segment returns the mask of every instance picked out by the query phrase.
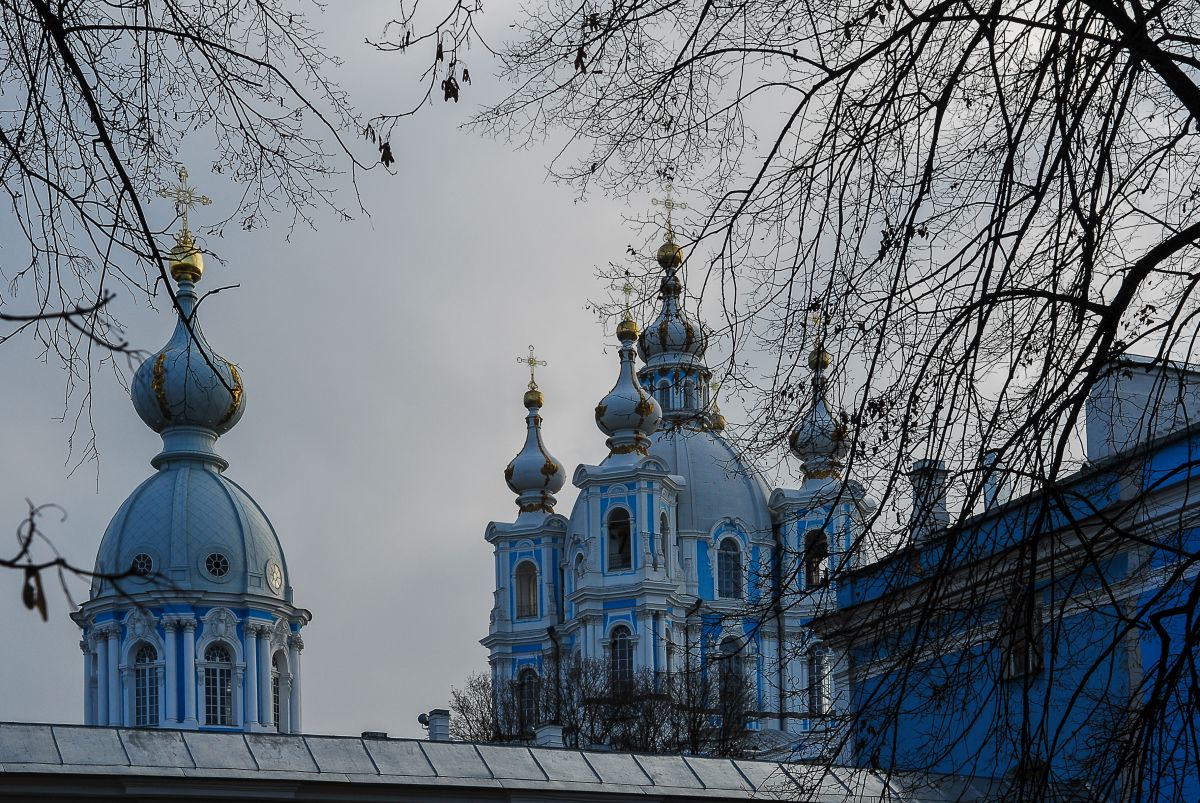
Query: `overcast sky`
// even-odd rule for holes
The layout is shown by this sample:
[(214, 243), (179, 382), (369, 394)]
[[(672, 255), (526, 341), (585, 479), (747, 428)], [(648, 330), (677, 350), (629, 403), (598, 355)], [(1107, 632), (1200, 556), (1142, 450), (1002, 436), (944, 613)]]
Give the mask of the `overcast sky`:
[[(501, 473), (524, 439), (522, 397), (527, 375), (516, 360), (532, 342), (550, 366), (540, 371), (547, 447), (570, 467), (604, 457), (604, 437), (594, 426), (592, 408), (614, 383), (617, 359), (604, 330), (583, 304), (608, 294), (594, 270), (644, 240), (622, 218), (647, 213), (649, 198), (575, 200), (573, 191), (544, 181), (547, 150), (517, 152), (457, 128), (469, 115), (473, 100), (491, 92), (478, 56), (470, 65), (476, 82), (459, 105), (439, 103), (392, 138), (399, 176), (374, 171), (359, 182), (370, 215), (346, 224), (325, 218), (316, 232), (297, 229), (287, 242), (286, 218), (209, 243), (227, 262), (210, 261), (201, 290), (237, 282), (241, 288), (212, 298), (201, 308), (204, 330), (214, 349), (240, 366), (249, 402), (241, 423), (218, 443), (229, 472), (268, 512), (284, 544), (297, 604), (314, 612), (304, 632), (304, 725), (308, 732), (354, 734), (366, 729), (419, 737), (418, 712), (447, 704), (449, 686), (486, 667), (485, 636), (493, 589), (491, 548), (482, 539), (488, 520), (513, 520), (517, 511)], [(101, 535), (122, 501), (147, 476), (161, 440), (140, 422), (119, 379), (107, 370), (93, 384), (93, 409), (100, 459), (71, 471), (71, 422), (62, 423), (64, 376), (56, 361), (39, 362), (36, 346), (26, 340), (0, 347), (3, 393), (0, 529), (15, 530), (27, 498), (63, 505), (69, 518), (44, 522), (52, 539), (72, 562), (91, 567)], [(0, 720), (81, 722), (82, 674), (79, 635), (62, 592), (51, 589), (49, 623), (20, 607), (20, 576), (0, 571)], [(418, 63), (372, 53), (362, 42), (379, 31), (391, 3), (345, 3), (325, 22), (331, 47), (347, 60), (338, 77), (367, 113), (381, 108), (398, 83), (413, 79)], [(174, 321), (124, 293), (118, 302), (134, 345), (154, 351), (166, 342)], [(192, 181), (215, 196), (215, 205), (196, 213), (195, 223), (215, 222), (228, 190), (210, 175), (202, 153), (190, 164)], [(487, 25), (503, 31), (508, 10), (498, 3), (489, 5)], [(560, 496), (560, 511), (569, 513), (573, 487)]]

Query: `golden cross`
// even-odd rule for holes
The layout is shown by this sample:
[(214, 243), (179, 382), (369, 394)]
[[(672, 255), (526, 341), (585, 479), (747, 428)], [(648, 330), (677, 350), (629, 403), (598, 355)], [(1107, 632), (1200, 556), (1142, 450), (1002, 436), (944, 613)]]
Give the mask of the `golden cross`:
[(181, 216), (182, 234), (189, 234), (189, 221), (188, 216), (190, 208), (200, 205), (206, 206), (212, 203), (211, 198), (198, 194), (198, 190), (188, 184), (189, 175), (185, 166), (180, 165), (178, 171), (179, 185), (174, 187), (164, 187), (157, 192), (160, 197), (174, 200), (177, 215)]
[(667, 218), (666, 223), (667, 235), (667, 239), (670, 243), (674, 241), (674, 233), (672, 219), (672, 211), (676, 209), (688, 209), (688, 205), (684, 202), (675, 201), (671, 197), (671, 184), (666, 185), (666, 198), (662, 199), (655, 198), (651, 200), (652, 204), (656, 206), (662, 206), (666, 211)]
[(621, 289), (621, 291), (625, 297), (625, 318), (632, 321), (631, 308), (631, 300), (635, 289), (630, 280), (630, 274), (627, 270), (625, 273), (625, 281)]
[(525, 364), (529, 367), (530, 375), (530, 380), (528, 386), (528, 390), (537, 390), (538, 388), (535, 378), (535, 368), (538, 366), (547, 366), (547, 361), (535, 359), (535, 346), (529, 345), (528, 349), (529, 353), (528, 357), (518, 357), (516, 362)]

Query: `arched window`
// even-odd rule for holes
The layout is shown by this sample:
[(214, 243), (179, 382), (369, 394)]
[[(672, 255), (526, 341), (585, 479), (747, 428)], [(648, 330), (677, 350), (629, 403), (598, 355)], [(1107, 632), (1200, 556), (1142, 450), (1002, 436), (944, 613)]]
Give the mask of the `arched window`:
[(229, 651), (223, 644), (212, 644), (205, 651), (204, 658), (208, 665), (204, 668), (205, 696), (205, 724), (212, 726), (234, 726), (232, 707), (232, 663)]
[(827, 561), (829, 556), (828, 543), (825, 533), (819, 530), (813, 530), (806, 535), (804, 560), (805, 574), (805, 583), (807, 588), (817, 588), (828, 580)]
[(735, 538), (726, 538), (721, 541), (718, 551), (717, 562), (718, 597), (725, 599), (740, 599), (742, 595), (742, 571), (741, 550)]
[(630, 629), (622, 624), (613, 629), (610, 639), (610, 672), (613, 684), (616, 690), (628, 689), (633, 680), (633, 643)]
[(684, 383), (683, 396), (683, 407), (689, 409), (694, 409), (696, 406), (696, 391), (695, 382), (688, 380)]
[(136, 726), (151, 726), (159, 724), (159, 701), (156, 663), (158, 656), (154, 647), (144, 643), (137, 651), (134, 663), (134, 710)]
[(278, 732), (283, 734), (291, 731), (286, 721), (289, 713), (290, 694), (289, 675), (286, 656), (283, 651), (276, 651), (272, 663), (271, 684), (273, 721)]
[(750, 704), (743, 671), (742, 648), (738, 640), (731, 636), (723, 639), (720, 645), (719, 672), (719, 698), (722, 726), (726, 733), (731, 733), (743, 727), (747, 710)]
[(623, 508), (616, 508), (608, 515), (608, 554), (607, 563), (609, 572), (630, 569), (632, 564), (631, 525), (629, 512)]
[(670, 396), (671, 392), (670, 383), (665, 379), (660, 379), (657, 384), (655, 390), (658, 403), (664, 411), (670, 409)]
[(540, 679), (537, 673), (531, 669), (526, 669), (521, 672), (517, 685), (518, 706), (521, 731), (525, 734), (532, 734), (538, 722), (539, 708)]
[(536, 566), (531, 561), (522, 561), (518, 566), (515, 573), (516, 597), (516, 619), (523, 619), (536, 618), (538, 614), (538, 599), (537, 580), (538, 574)]
[(827, 687), (828, 675), (826, 651), (817, 644), (809, 649), (807, 661), (808, 675), (808, 707), (810, 716), (822, 716), (828, 713), (828, 696)]

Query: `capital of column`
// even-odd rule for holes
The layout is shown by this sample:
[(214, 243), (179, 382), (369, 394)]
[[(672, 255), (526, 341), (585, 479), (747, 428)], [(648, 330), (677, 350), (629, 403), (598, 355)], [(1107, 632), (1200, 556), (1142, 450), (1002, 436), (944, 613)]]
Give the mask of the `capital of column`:
[(86, 655), (92, 653), (92, 648), (89, 640), (85, 639), (81, 639), (79, 643), (80, 648), (82, 653)]
[(178, 615), (169, 617), (168, 621), (172, 621), (176, 628), (189, 632), (194, 632), (197, 625), (195, 618), (190, 615)]
[(256, 638), (261, 639), (269, 638), (271, 631), (271, 626), (260, 623), (256, 623), (249, 626), (249, 631), (253, 633)]
[(298, 651), (302, 651), (304, 648), (304, 642), (302, 638), (299, 634), (293, 634), (288, 637), (288, 645)]

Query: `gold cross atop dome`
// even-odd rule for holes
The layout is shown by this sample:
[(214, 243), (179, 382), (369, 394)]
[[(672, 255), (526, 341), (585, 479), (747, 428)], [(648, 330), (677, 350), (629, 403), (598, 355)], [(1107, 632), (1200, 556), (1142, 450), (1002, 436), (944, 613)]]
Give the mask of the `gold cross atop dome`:
[(180, 165), (177, 172), (179, 184), (173, 187), (164, 187), (158, 191), (158, 196), (175, 201), (176, 214), (181, 218), (182, 228), (180, 236), (181, 240), (187, 238), (190, 233), (188, 216), (191, 207), (211, 205), (212, 201), (209, 197), (199, 194), (197, 189), (188, 184), (189, 175), (185, 166)]
[(666, 211), (666, 229), (668, 242), (674, 242), (674, 233), (672, 215), (673, 210), (678, 209), (685, 210), (689, 208), (687, 203), (676, 201), (671, 198), (671, 185), (668, 184), (666, 188), (666, 197), (662, 199), (655, 198), (651, 200), (652, 204), (656, 206), (662, 206)]
[(546, 361), (537, 359), (535, 355), (535, 347), (529, 344), (528, 349), (529, 353), (527, 357), (518, 357), (517, 362), (528, 366), (530, 374), (530, 378), (528, 388), (531, 391), (537, 391), (538, 387), (535, 377), (535, 371), (536, 367), (549, 365)]
[(625, 298), (624, 311), (626, 320), (632, 320), (631, 308), (632, 302), (632, 298), (635, 289), (630, 280), (630, 274), (628, 270), (625, 273), (625, 281), (622, 286), (621, 291)]
[(684, 263), (684, 252), (675, 242), (672, 214), (673, 210), (689, 208), (686, 203), (674, 200), (671, 196), (672, 190), (672, 184), (668, 182), (665, 187), (666, 197), (661, 199), (655, 198), (650, 201), (656, 206), (662, 206), (666, 211), (666, 236), (664, 244), (656, 252), (655, 257), (660, 266), (671, 275)]
[(176, 236), (176, 244), (171, 250), (169, 257), (171, 275), (178, 282), (198, 282), (203, 274), (203, 257), (189, 228), (189, 212), (192, 207), (209, 205), (213, 202), (209, 197), (199, 194), (196, 188), (188, 184), (189, 175), (186, 167), (180, 165), (177, 172), (179, 184), (173, 187), (164, 187), (157, 192), (158, 196), (175, 201), (176, 214), (181, 218), (181, 230)]

